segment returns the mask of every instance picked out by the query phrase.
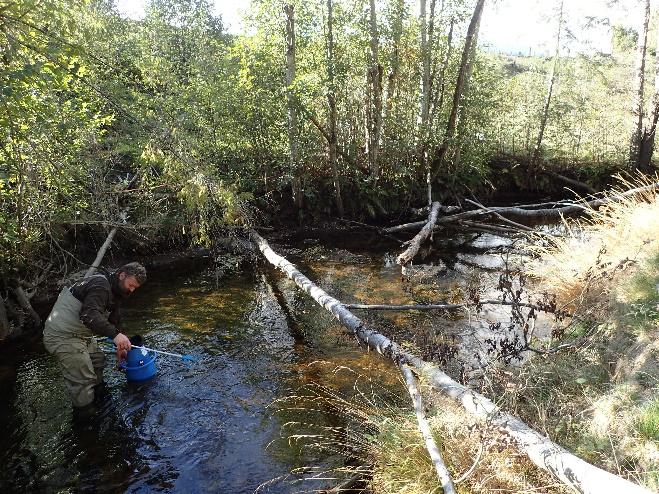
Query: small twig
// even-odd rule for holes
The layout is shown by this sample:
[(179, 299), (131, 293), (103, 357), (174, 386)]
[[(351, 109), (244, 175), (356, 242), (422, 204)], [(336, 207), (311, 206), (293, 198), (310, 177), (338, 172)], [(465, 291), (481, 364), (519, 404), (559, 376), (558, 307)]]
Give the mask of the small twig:
[(454, 481), (454, 484), (459, 484), (465, 480), (474, 472), (480, 461), (484, 450), (483, 444), (481, 441), (479, 444), (479, 449), (474, 462), (470, 468), (467, 471)]

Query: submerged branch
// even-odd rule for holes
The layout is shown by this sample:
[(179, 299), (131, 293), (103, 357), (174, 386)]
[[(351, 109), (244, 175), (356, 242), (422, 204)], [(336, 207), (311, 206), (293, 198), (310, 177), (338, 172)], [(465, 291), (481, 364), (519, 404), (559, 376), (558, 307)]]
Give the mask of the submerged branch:
[(493, 305), (516, 306), (530, 308), (538, 311), (570, 317), (569, 313), (550, 307), (522, 302), (515, 302), (499, 300), (480, 300), (473, 303), (445, 304), (414, 304), (392, 305), (364, 304), (344, 304), (344, 307), (351, 309), (370, 310), (388, 310), (392, 311), (411, 310), (451, 310), (472, 307), (477, 307), (483, 305)]

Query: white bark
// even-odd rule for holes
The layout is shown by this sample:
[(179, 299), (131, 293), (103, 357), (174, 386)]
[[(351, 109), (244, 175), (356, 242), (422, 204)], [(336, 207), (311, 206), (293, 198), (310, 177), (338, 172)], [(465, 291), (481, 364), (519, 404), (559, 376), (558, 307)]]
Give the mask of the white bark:
[(105, 241), (99, 250), (95, 259), (92, 264), (86, 272), (84, 276), (85, 277), (91, 276), (97, 269), (100, 265), (102, 260), (114, 237), (119, 227), (114, 227), (107, 236)]
[(432, 232), (436, 222), (440, 207), (440, 202), (433, 202), (431, 210), (426, 224), (422, 229), (411, 241), (407, 249), (398, 256), (396, 261), (399, 265), (403, 266), (411, 261), (418, 252), (423, 241), (429, 237)]
[(400, 368), (407, 384), (408, 390), (413, 402), (419, 428), (425, 441), (428, 452), (435, 469), (444, 494), (456, 494), (456, 490), (447, 467), (435, 442), (424, 412), (420, 393), (416, 385), (415, 378), (408, 365), (403, 364)]
[[(619, 194), (612, 194), (603, 198), (586, 201), (579, 203), (566, 204), (565, 202), (545, 203), (545, 205), (554, 205), (557, 207), (549, 208), (543, 208), (535, 209), (536, 205), (524, 205), (508, 207), (490, 207), (486, 209), (478, 209), (442, 217), (437, 219), (436, 224), (443, 224), (452, 223), (477, 217), (497, 213), (505, 215), (524, 217), (532, 217), (559, 218), (567, 214), (571, 214), (596, 209), (610, 202), (623, 199), (630, 196), (659, 188), (659, 182), (655, 182), (649, 185), (629, 190)], [(422, 228), (427, 222), (425, 221), (417, 221), (383, 229), (384, 233), (394, 233)]]
[(499, 427), (502, 433), (511, 437), (519, 450), (527, 455), (533, 463), (552, 474), (567, 485), (584, 494), (601, 494), (605, 492), (618, 492), (628, 494), (650, 494), (649, 490), (587, 463), (532, 429), (519, 419), (503, 411), (487, 398), (469, 389), (452, 379), (435, 366), (406, 351), (397, 344), (368, 326), (343, 306), (340, 301), (332, 297), (312, 282), (291, 263), (271, 249), (267, 242), (255, 231), (251, 229), (250, 234), (260, 251), (270, 263), (281, 270), (300, 287), (370, 348), (387, 357), (398, 365), (409, 364), (426, 377), (436, 388), (461, 404), (466, 411), (487, 423)]

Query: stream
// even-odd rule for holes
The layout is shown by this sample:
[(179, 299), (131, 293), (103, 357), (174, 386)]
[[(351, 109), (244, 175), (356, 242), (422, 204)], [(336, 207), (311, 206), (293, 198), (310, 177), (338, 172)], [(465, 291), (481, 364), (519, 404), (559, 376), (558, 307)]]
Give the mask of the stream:
[[(158, 356), (158, 375), (145, 383), (127, 383), (124, 374), (114, 369), (114, 357), (109, 354), (106, 372), (109, 394), (101, 403), (96, 417), (84, 424), (75, 423), (57, 364), (40, 343), (19, 346), (0, 363), (0, 492), (215, 492), (230, 493), (267, 492), (298, 492), (331, 487), (337, 480), (308, 473), (340, 467), (344, 459), (330, 451), (305, 446), (286, 437), (292, 422), (310, 420), (323, 427), (342, 428), (347, 419), (319, 400), (312, 412), (279, 405), (309, 385), (323, 386), (348, 399), (356, 391), (355, 376), (375, 383), (392, 406), (410, 407), (394, 364), (361, 349), (330, 315), (279, 273), (263, 264), (253, 273), (249, 268), (218, 280), (213, 266), (193, 271), (164, 269), (151, 275), (149, 280), (125, 305), (122, 316), (126, 334), (142, 334), (148, 347), (197, 356), (200, 361), (187, 366), (175, 358)], [(272, 242), (272, 247), (295, 264), (323, 289), (344, 302), (400, 304), (460, 300), (471, 288), (496, 298), (497, 271), (505, 259), (495, 251), (509, 241), (488, 234), (454, 249), (439, 263), (431, 286), (415, 284), (413, 276), (404, 281), (394, 261), (399, 249), (395, 243), (364, 232), (349, 235), (348, 241), (318, 235)], [(413, 311), (380, 313), (356, 312), (393, 339), (404, 339), (424, 357), (439, 362), (456, 378), (479, 373), (493, 343), (493, 322), (507, 319), (506, 307), (493, 307), (476, 314)]]

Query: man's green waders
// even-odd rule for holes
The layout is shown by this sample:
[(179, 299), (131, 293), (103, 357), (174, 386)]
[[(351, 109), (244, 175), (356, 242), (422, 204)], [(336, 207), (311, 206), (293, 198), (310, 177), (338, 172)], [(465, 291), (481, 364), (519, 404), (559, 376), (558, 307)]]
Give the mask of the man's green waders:
[(94, 386), (103, 383), (103, 370), (105, 363), (105, 356), (98, 346), (91, 332), (81, 321), (79, 316), (82, 303), (71, 294), (69, 288), (64, 288), (59, 295), (54, 307), (45, 323), (44, 334), (44, 344), (47, 351), (55, 355), (60, 365), (67, 389), (71, 397), (74, 407), (83, 407), (92, 403), (94, 398)]

